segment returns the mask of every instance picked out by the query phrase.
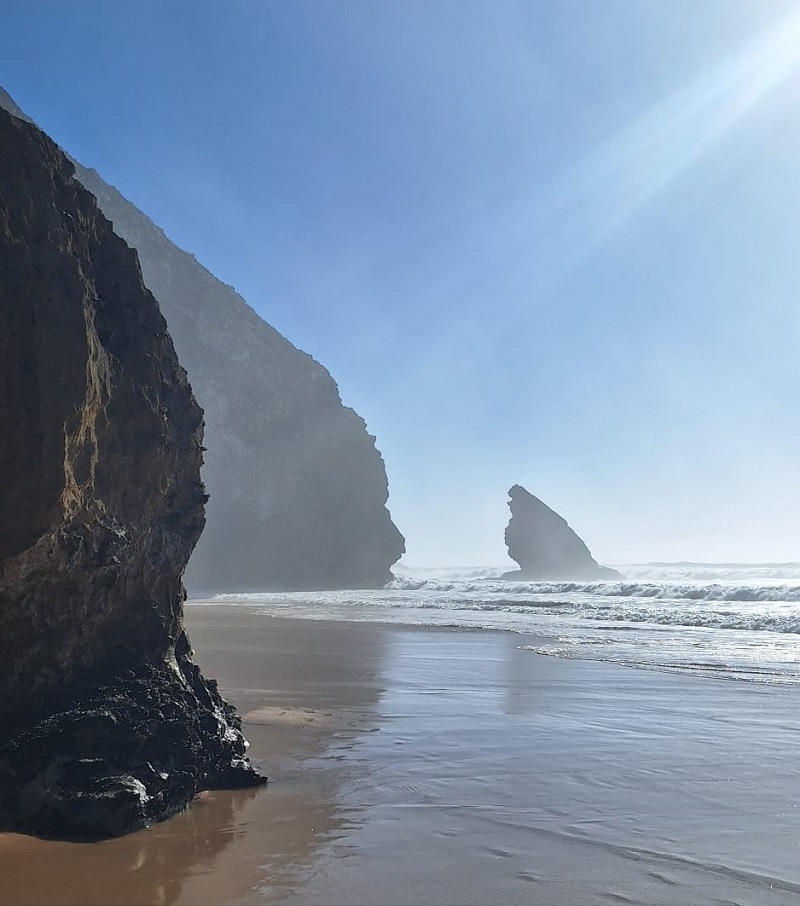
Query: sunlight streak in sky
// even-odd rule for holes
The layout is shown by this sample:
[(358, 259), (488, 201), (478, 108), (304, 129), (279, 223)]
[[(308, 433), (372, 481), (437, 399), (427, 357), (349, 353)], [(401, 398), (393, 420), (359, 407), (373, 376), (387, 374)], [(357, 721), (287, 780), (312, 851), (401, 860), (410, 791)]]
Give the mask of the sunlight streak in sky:
[[(494, 361), (504, 355), (508, 337), (524, 337), (532, 356), (528, 371), (516, 367), (503, 387), (508, 398), (531, 401), (519, 403), (519, 424), (534, 424), (527, 454), (512, 453), (522, 447), (505, 426), (500, 447), (506, 469), (523, 475), (526, 461), (542, 487), (547, 487), (547, 462), (542, 462), (540, 434), (548, 403), (576, 378), (569, 374), (576, 322), (590, 307), (603, 306), (577, 278), (573, 295), (577, 313), (559, 315), (560, 286), (593, 255), (600, 255), (652, 205), (659, 204), (658, 218), (667, 224), (686, 196), (678, 184), (708, 157), (737, 148), (738, 134), (752, 127), (747, 121), (760, 105), (788, 88), (800, 69), (800, 10), (787, 17), (670, 92), (654, 99), (647, 111), (619, 130), (608, 129), (608, 138), (561, 168), (548, 180), (539, 172), (499, 203), (488, 204), (451, 247), (451, 258), (438, 257), (439, 267), (419, 291), (430, 311), (447, 310), (447, 300), (459, 299), (459, 317), (431, 325), (422, 343), (418, 337), (413, 358), (397, 376), (398, 402), (407, 393), (409, 378), (439, 389), (441, 397), (451, 399), (468, 387), (471, 407), (498, 408)], [(674, 401), (676, 378), (671, 369), (680, 358), (680, 349), (668, 355), (669, 369), (658, 359), (640, 372), (648, 386), (674, 388), (656, 399), (682, 413), (695, 412), (695, 401), (709, 397), (721, 405), (717, 420), (724, 422), (731, 414), (724, 402), (726, 390), (735, 385), (741, 398), (749, 387), (716, 364), (725, 378), (720, 387), (710, 383), (705, 360), (692, 371), (685, 399)], [(687, 444), (683, 433), (674, 451), (662, 438), (654, 462), (665, 461), (668, 472)], [(688, 436), (707, 440), (708, 411), (701, 411)], [(716, 229), (714, 210), (698, 210), (704, 229)], [(558, 418), (566, 421), (584, 414), (567, 402)], [(620, 404), (619, 388), (611, 383), (614, 395), (604, 402), (609, 414)], [(728, 478), (717, 463), (702, 480), (719, 475), (721, 488)], [(749, 403), (749, 411), (766, 411), (762, 400)], [(569, 487), (571, 479), (552, 479), (553, 487)], [(548, 349), (556, 350), (550, 364), (536, 365), (535, 360), (548, 361)], [(698, 534), (714, 535), (710, 524)], [(483, 376), (470, 381), (470, 369)], [(751, 460), (764, 463), (761, 451)], [(757, 158), (746, 165), (762, 167)], [(625, 329), (622, 317), (614, 329)], [(580, 494), (576, 494), (576, 513), (580, 508)], [(486, 327), (500, 321), (502, 329)], [(651, 236), (653, 225), (642, 227)], [(603, 356), (592, 359), (594, 369)]]
[(800, 60), (800, 12), (795, 12), (744, 49), (663, 102), (578, 165), (564, 172), (550, 192), (548, 218), (556, 228), (545, 243), (545, 257), (552, 261), (553, 245), (576, 247), (584, 253), (602, 243), (608, 236), (631, 220), (648, 203), (665, 190), (718, 143), (765, 98), (795, 74)]
[[(764, 100), (796, 75), (800, 61), (800, 11), (795, 11), (738, 52), (697, 77), (587, 155), (563, 169), (545, 185), (537, 181), (477, 219), (472, 231), (463, 237), (464, 247), (421, 291), (433, 310), (446, 299), (458, 296), (463, 304), (458, 325), (448, 322), (431, 334), (431, 346), (419, 364), (440, 362), (446, 347), (460, 348), (477, 334), (484, 336), (487, 300), (510, 317), (528, 317), (583, 260), (601, 247), (718, 145)], [(465, 258), (472, 262), (467, 287), (461, 265)]]

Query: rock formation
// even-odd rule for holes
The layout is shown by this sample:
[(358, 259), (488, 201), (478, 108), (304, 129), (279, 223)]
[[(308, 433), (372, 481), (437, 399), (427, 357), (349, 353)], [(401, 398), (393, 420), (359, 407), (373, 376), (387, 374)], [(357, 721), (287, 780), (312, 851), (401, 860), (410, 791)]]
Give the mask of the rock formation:
[[(335, 382), (325, 368), (266, 324), (231, 287), (220, 282), (190, 255), (175, 246), (155, 224), (92, 171), (73, 161), (78, 179), (96, 196), (101, 209), (113, 223), (115, 231), (138, 251), (146, 285), (158, 299), (177, 350), (205, 416), (206, 455), (203, 477), (208, 493), (207, 526), (187, 570), (187, 585), (194, 591), (306, 588), (380, 587), (392, 578), (390, 568), (404, 552), (404, 541), (387, 511), (388, 487), (383, 460), (361, 417), (342, 404)], [(11, 98), (0, 89), (0, 104), (21, 115)]]
[(98, 838), (137, 829), (180, 810), (204, 787), (263, 783), (247, 762), (238, 716), (194, 665), (182, 623), (183, 571), (204, 524), (205, 492), (200, 478), (202, 418), (153, 295), (145, 288), (136, 254), (115, 234), (61, 151), (35, 127), (0, 110), (0, 497), (0, 828), (75, 839)]
[(511, 518), (505, 532), (505, 540), (510, 557), (520, 565), (520, 571), (506, 573), (503, 578), (519, 580), (585, 580), (622, 578), (618, 571), (597, 565), (586, 545), (562, 517), (521, 486), (515, 485), (509, 489)]

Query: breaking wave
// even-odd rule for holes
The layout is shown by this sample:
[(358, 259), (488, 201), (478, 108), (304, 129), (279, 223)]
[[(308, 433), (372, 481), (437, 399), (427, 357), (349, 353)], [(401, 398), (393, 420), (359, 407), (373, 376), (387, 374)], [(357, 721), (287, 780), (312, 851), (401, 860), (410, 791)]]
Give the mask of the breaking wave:
[(800, 564), (711, 564), (683, 563), (617, 566), (625, 580), (584, 582), (523, 582), (501, 579), (503, 569), (398, 570), (395, 580), (382, 590), (234, 594), (217, 596), (202, 603), (256, 606), (266, 614), (302, 618), (493, 629), (529, 634), (540, 641), (524, 646), (537, 653), (560, 657), (613, 661), (620, 664), (761, 682), (800, 682), (800, 646), (795, 636), (800, 635)]
[(740, 585), (720, 582), (635, 582), (621, 581), (581, 582), (519, 582), (496, 579), (475, 579), (469, 580), (398, 577), (387, 587), (400, 591), (453, 592), (526, 597), (578, 595), (609, 598), (643, 598), (682, 601), (697, 601), (704, 600), (741, 602), (772, 601), (800, 601), (800, 576), (794, 583), (784, 583), (775, 580)]

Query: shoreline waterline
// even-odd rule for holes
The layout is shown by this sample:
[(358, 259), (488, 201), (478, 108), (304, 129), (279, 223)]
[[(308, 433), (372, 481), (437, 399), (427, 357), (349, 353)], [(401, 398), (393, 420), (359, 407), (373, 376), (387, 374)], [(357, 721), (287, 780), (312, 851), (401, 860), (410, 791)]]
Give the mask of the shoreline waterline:
[(348, 622), (473, 628), (535, 634), (539, 640), (529, 647), (538, 653), (564, 658), (607, 661), (621, 665), (775, 685), (800, 684), (800, 563), (754, 564), (652, 563), (619, 566), (627, 577), (621, 580), (544, 582), (502, 580), (499, 568), (479, 570), (475, 568), (403, 571), (384, 589), (317, 592), (258, 592), (221, 594), (191, 601), (197, 605), (256, 607), (262, 615)]

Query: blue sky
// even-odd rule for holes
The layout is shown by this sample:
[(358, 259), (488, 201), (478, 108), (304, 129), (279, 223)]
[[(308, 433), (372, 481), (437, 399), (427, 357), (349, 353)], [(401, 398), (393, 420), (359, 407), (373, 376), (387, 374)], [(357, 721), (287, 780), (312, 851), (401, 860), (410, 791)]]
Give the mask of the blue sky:
[(800, 560), (800, 253), (800, 4), (770, 0), (544, 0), (477, 2), (471, 0), (65, 3), (30, 1), (5, 10), (0, 42), (0, 82), (32, 117), (83, 164), (94, 167), (286, 336), (330, 369), (345, 401), (365, 418), (387, 462), (392, 515), (407, 539), (407, 564), (503, 564), (507, 488), (519, 482), (565, 516), (603, 563), (677, 559)]

